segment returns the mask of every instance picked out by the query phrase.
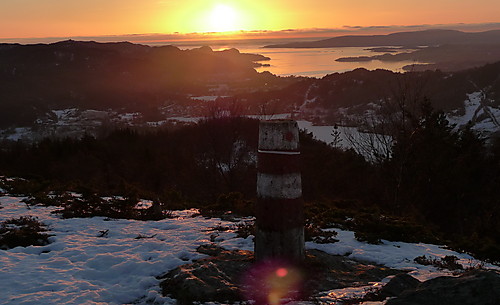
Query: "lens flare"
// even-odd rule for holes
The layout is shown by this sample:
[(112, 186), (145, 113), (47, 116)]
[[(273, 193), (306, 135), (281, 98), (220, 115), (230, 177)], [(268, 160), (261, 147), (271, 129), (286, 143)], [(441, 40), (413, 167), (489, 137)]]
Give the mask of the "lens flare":
[(299, 269), (292, 264), (279, 260), (273, 259), (258, 263), (245, 275), (244, 283), (246, 294), (246, 298), (250, 300), (254, 300), (257, 305), (264, 304), (277, 305), (287, 301), (299, 300), (302, 293), (303, 276)]
[(288, 270), (285, 268), (278, 268), (276, 271), (276, 275), (279, 277), (284, 277), (288, 274)]

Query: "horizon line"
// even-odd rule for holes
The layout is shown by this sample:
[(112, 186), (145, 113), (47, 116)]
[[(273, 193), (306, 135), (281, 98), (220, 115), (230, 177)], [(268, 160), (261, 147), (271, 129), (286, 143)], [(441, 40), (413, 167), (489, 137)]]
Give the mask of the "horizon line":
[(257, 39), (314, 38), (336, 37), (347, 35), (379, 35), (388, 34), (400, 31), (417, 31), (433, 29), (442, 29), (477, 32), (500, 29), (500, 22), (487, 22), (483, 23), (461, 23), (439, 24), (401, 25), (356, 26), (351, 26), (347, 25), (337, 28), (306, 28), (292, 29), (270, 30), (241, 30), (221, 32), (198, 32), (182, 33), (178, 32), (166, 33), (139, 33), (117, 34), (89, 35), (69, 35), (37, 37), (0, 37), (0, 43), (16, 43), (27, 42), (40, 43), (55, 42), (65, 40), (76, 40), (80, 39), (110, 42), (118, 42), (118, 40), (107, 41), (114, 38), (127, 39), (120, 41), (139, 42), (152, 42), (143, 40), (149, 38), (155, 41), (162, 37), (165, 42), (172, 42), (207, 41), (228, 40), (232, 41)]

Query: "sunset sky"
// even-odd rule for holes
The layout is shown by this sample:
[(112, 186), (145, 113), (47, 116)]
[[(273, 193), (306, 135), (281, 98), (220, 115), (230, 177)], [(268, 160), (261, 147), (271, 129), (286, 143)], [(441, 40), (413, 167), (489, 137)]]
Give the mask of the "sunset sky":
[(275, 0), (271, 1), (251, 0), (84, 0), (0, 0), (0, 38), (53, 37), (62, 37), (159, 33), (188, 33), (197, 32), (255, 30), (274, 30), (313, 28), (341, 28), (347, 26), (419, 25), (426, 24), (471, 23), (493, 23), (500, 22), (500, 1), (496, 0), (341, 0)]

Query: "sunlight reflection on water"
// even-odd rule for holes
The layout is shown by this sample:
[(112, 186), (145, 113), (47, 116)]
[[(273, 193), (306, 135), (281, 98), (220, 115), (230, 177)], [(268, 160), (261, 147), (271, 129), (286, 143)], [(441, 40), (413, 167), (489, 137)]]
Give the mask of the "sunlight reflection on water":
[[(271, 40), (259, 45), (251, 41), (248, 42), (240, 41), (236, 43), (226, 43), (214, 41), (199, 42), (199, 41), (186, 44), (173, 44), (182, 49), (191, 49), (207, 45), (211, 46), (214, 51), (218, 51), (231, 48), (236, 48), (242, 53), (247, 53), (260, 54), (271, 58), (271, 60), (260, 62), (263, 64), (269, 64), (270, 66), (256, 68), (258, 72), (268, 71), (279, 76), (289, 76), (293, 75), (297, 76), (316, 77), (320, 78), (328, 74), (353, 70), (357, 68), (365, 68), (369, 70), (382, 69), (390, 70), (396, 72), (404, 72), (403, 67), (409, 65), (417, 64), (420, 62), (410, 61), (403, 61), (391, 62), (376, 60), (360, 62), (337, 62), (336, 59), (343, 57), (374, 56), (384, 54), (367, 50), (370, 47), (348, 47), (326, 48), (262, 48), (266, 44), (271, 44), (282, 43), (286, 41), (273, 41)], [(154, 42), (149, 45), (156, 45)]]
[(289, 48), (275, 49), (260, 48), (250, 49), (239, 50), (246, 53), (257, 53), (271, 58), (270, 61), (262, 63), (271, 65), (268, 67), (261, 67), (257, 69), (258, 72), (269, 71), (274, 74), (282, 76), (296, 75), (298, 76), (321, 77), (332, 73), (349, 71), (358, 68), (365, 68), (369, 70), (381, 69), (385, 69), (397, 72), (403, 72), (403, 67), (417, 63), (413, 61), (383, 62), (379, 60), (360, 62), (339, 62), (335, 60), (341, 57), (371, 56), (381, 54), (372, 52), (363, 47), (344, 47), (342, 48), (323, 48), (293, 49)]
[[(369, 70), (384, 69), (399, 72), (404, 72), (402, 67), (420, 63), (415, 61), (404, 61), (390, 62), (377, 60), (360, 62), (336, 62), (336, 58), (345, 57), (371, 56), (384, 54), (365, 50), (369, 47), (308, 48), (263, 48), (264, 45), (325, 39), (332, 37), (314, 38), (258, 39), (249, 40), (241, 39), (215, 40), (191, 40), (181, 41), (156, 38), (133, 39), (128, 36), (116, 36), (104, 37), (75, 37), (79, 39), (86, 38), (101, 42), (111, 42), (121, 39), (151, 46), (158, 46), (173, 45), (182, 49), (191, 49), (209, 45), (215, 51), (231, 48), (237, 48), (242, 53), (254, 53), (264, 55), (272, 59), (263, 63), (271, 66), (256, 68), (258, 72), (268, 71), (279, 76), (297, 76), (316, 77), (320, 78), (328, 74), (353, 70), (357, 68), (365, 68)], [(30, 38), (13, 40), (12, 42), (33, 43), (52, 43), (65, 38)], [(3, 40), (8, 43), (11, 39)]]

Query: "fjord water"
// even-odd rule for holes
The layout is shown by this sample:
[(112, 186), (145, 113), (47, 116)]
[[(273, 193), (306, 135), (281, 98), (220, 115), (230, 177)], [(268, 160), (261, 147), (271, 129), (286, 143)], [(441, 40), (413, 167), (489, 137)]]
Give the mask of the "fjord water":
[[(353, 70), (357, 68), (365, 68), (369, 70), (382, 69), (390, 70), (396, 72), (404, 72), (402, 67), (418, 63), (413, 61), (382, 62), (378, 60), (359, 62), (340, 62), (336, 61), (337, 58), (344, 57), (371, 56), (381, 54), (373, 52), (364, 47), (311, 48), (264, 48), (262, 43), (260, 46), (253, 41), (221, 44), (213, 41), (199, 41), (190, 43), (173, 44), (182, 49), (190, 49), (207, 45), (211, 46), (213, 50), (222, 50), (230, 48), (236, 48), (242, 53), (249, 53), (260, 54), (271, 58), (271, 60), (260, 62), (269, 66), (260, 67), (256, 69), (259, 72), (267, 71), (280, 76), (289, 76), (293, 75), (298, 76), (315, 77), (320, 78), (328, 74)], [(149, 45), (158, 45), (160, 44), (150, 42)], [(272, 41), (266, 41), (266, 44), (272, 44)], [(279, 43), (284, 41), (277, 40)]]
[(340, 47), (338, 48), (305, 48), (301, 49), (285, 48), (269, 48), (241, 49), (240, 51), (246, 53), (254, 53), (261, 54), (272, 59), (262, 63), (271, 65), (268, 67), (261, 67), (257, 68), (258, 72), (268, 71), (274, 74), (282, 76), (287, 76), (294, 75), (299, 76), (316, 77), (320, 78), (328, 74), (353, 70), (357, 68), (365, 68), (369, 70), (384, 69), (399, 72), (404, 72), (402, 67), (414, 64), (417, 62), (409, 61), (385, 62), (378, 60), (359, 62), (339, 62), (335, 59), (342, 57), (372, 56), (379, 54), (370, 51), (363, 47)]

